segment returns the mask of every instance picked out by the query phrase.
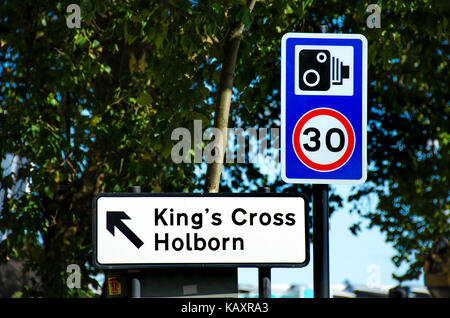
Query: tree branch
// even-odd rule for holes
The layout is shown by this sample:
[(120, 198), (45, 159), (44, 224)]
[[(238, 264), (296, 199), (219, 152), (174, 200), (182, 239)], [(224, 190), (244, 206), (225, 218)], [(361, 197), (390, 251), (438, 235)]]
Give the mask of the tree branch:
[[(240, 42), (244, 27), (244, 23), (240, 22), (234, 26), (228, 36), (224, 46), (224, 55), (219, 85), (218, 98), (216, 102), (216, 107), (214, 121), (214, 127), (218, 128), (222, 133), (222, 139), (217, 143), (220, 158), (216, 159), (213, 163), (209, 164), (207, 168), (205, 186), (205, 191), (211, 193), (219, 192), (220, 179), (222, 170), (227, 141), (228, 133), (227, 129), (231, 102), (233, 82), (236, 63)], [(248, 5), (250, 12), (253, 10), (256, 0), (250, 0)]]

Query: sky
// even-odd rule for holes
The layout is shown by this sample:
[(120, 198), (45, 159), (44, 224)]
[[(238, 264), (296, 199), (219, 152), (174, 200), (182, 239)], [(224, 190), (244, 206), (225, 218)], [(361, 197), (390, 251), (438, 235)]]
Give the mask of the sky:
[[(368, 221), (354, 213), (349, 213), (349, 204), (347, 203), (333, 213), (330, 219), (329, 246), (330, 285), (342, 284), (347, 281), (354, 285), (365, 285), (369, 287), (395, 286), (399, 283), (392, 277), (392, 273), (400, 274), (406, 272), (407, 264), (397, 268), (390, 259), (397, 253), (392, 245), (386, 242), (383, 234), (375, 227), (368, 229)], [(310, 262), (305, 268), (276, 268), (271, 271), (272, 284), (296, 284), (313, 286), (313, 246), (310, 245)], [(239, 284), (248, 284), (257, 285), (258, 279), (257, 269), (247, 269), (241, 268), (238, 272)], [(362, 221), (361, 232), (356, 236), (350, 232), (349, 227), (357, 221)], [(350, 192), (350, 186), (344, 185), (335, 185), (336, 191), (345, 196)], [(418, 280), (405, 282), (404, 285), (411, 286), (424, 286), (424, 279), (422, 274)], [(376, 204), (376, 200), (372, 200), (371, 204)]]

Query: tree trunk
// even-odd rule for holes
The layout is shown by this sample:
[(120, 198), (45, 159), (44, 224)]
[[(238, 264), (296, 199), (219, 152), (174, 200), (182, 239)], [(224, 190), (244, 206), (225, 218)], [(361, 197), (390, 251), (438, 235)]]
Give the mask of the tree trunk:
[[(206, 174), (205, 191), (209, 193), (215, 193), (219, 192), (220, 180), (227, 142), (228, 131), (227, 131), (233, 84), (234, 74), (239, 46), (244, 27), (244, 23), (240, 22), (233, 26), (231, 31), (228, 35), (224, 45), (224, 55), (221, 72), (218, 95), (216, 106), (214, 121), (214, 127), (218, 128), (221, 132), (221, 140), (217, 142), (217, 146), (216, 150), (220, 153), (216, 160), (208, 165)], [(248, 5), (250, 12), (253, 10), (256, 0), (250, 0)]]

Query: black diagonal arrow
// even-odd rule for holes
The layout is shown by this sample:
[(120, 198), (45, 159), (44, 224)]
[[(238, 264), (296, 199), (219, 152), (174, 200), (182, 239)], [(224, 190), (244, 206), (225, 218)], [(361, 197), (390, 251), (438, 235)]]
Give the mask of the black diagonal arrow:
[(131, 219), (125, 212), (121, 211), (107, 211), (106, 229), (114, 236), (116, 227), (139, 249), (144, 243), (137, 237), (135, 233), (134, 233), (123, 223), (122, 219)]

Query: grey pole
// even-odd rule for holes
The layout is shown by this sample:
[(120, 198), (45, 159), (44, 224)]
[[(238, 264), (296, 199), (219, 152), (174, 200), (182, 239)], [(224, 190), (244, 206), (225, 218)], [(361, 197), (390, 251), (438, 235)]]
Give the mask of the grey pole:
[(139, 273), (134, 273), (133, 271), (131, 278), (131, 297), (134, 298), (140, 298), (141, 296), (141, 286), (140, 282)]
[(328, 207), (328, 184), (313, 184), (313, 258), (314, 292), (314, 298), (330, 298), (329, 273), (329, 230)]
[[(328, 195), (328, 184), (313, 184), (313, 259), (314, 293), (314, 298), (330, 298), (329, 272), (329, 218)], [(320, 25), (320, 29), (321, 33), (328, 33), (328, 25)]]
[[(129, 272), (131, 277), (131, 297), (134, 298), (140, 298), (141, 296), (141, 289), (140, 276), (140, 272), (138, 271), (132, 271), (134, 272)], [(128, 192), (136, 193), (140, 193), (141, 191), (141, 187), (139, 186), (129, 186), (128, 188)]]
[(258, 292), (259, 298), (271, 298), (271, 268), (269, 267), (260, 267), (262, 268), (258, 268)]
[[(258, 294), (259, 298), (271, 298), (271, 268), (269, 267), (261, 267), (259, 268), (258, 269)], [(270, 187), (262, 187), (261, 189), (260, 187), (260, 192), (266, 193), (270, 193), (271, 192)]]

